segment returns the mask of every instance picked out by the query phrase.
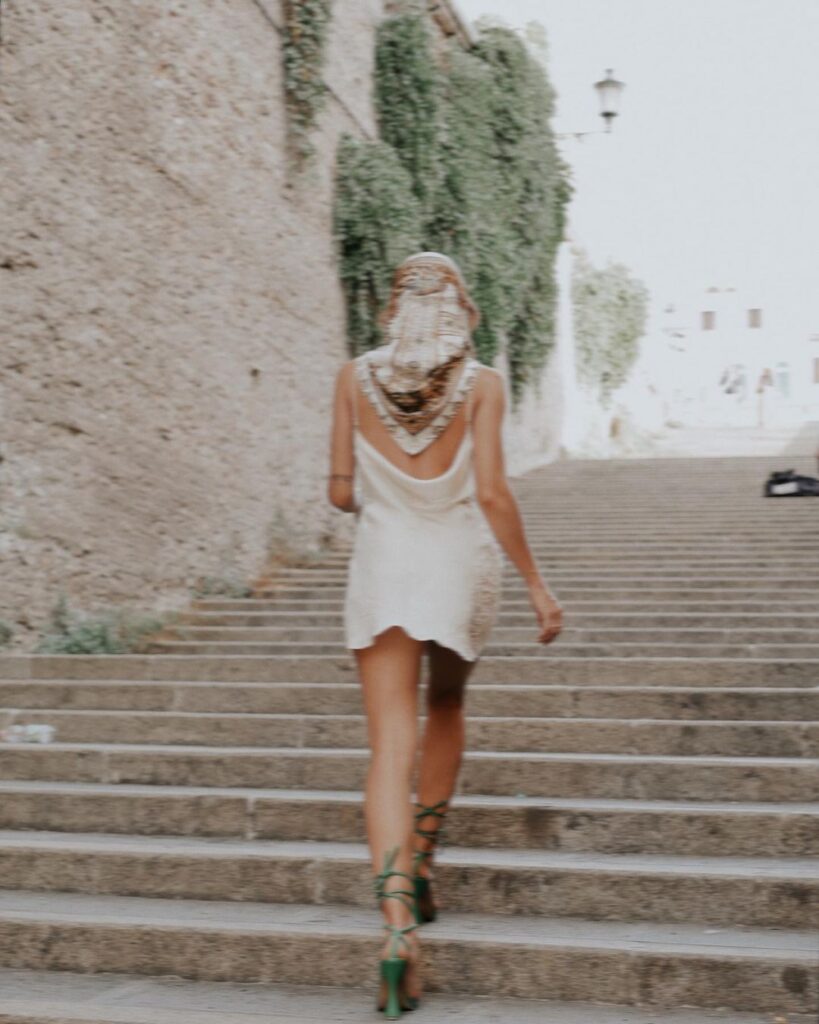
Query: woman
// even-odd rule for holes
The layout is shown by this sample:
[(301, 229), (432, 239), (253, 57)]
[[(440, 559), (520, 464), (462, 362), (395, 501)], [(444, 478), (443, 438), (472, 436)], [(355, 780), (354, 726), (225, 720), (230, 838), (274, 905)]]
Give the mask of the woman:
[[(392, 1020), (420, 1003), (418, 924), (436, 918), (429, 865), (457, 779), (464, 749), (464, 690), (497, 615), (502, 577), (501, 546), (526, 581), (539, 628), (537, 640), (547, 644), (561, 632), (562, 611), (539, 574), (526, 539), (518, 506), (506, 480), (502, 443), (505, 392), (501, 374), (477, 360), (471, 334), (480, 318), (456, 263), (442, 253), (422, 251), (407, 258), (395, 271), (391, 297), (381, 317), (388, 341), (344, 364), (336, 378), (328, 498), (334, 506), (357, 515), (357, 529), (349, 567), (344, 610), (346, 645), (356, 656), (371, 750), (365, 797), (365, 816), (373, 867), (382, 866), (374, 881), (387, 929), (377, 1006)], [(423, 649), (429, 656), (426, 727), (422, 743), (415, 814), (411, 797), (411, 781), (417, 745), (417, 698)], [(361, 475), (362, 506), (354, 492), (354, 469)]]

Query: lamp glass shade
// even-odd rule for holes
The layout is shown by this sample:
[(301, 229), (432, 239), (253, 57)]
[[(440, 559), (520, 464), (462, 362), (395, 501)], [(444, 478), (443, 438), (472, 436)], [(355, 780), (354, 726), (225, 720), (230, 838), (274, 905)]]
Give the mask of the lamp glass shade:
[(597, 91), (603, 116), (613, 116), (617, 114), (621, 94), (624, 87), (624, 83), (614, 78), (612, 69), (607, 69), (605, 78), (595, 83), (594, 87)]

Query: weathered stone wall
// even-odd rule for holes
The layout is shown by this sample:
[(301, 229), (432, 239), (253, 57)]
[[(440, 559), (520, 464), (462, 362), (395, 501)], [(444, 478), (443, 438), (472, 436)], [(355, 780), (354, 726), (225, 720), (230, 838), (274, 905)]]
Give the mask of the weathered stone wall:
[(17, 627), (19, 645), (32, 640), (60, 588), (77, 608), (136, 602), (146, 607), (182, 606), (198, 576), (234, 573), (249, 579), (261, 568), (271, 533), (310, 543), (351, 520), (327, 504), (324, 489), (331, 381), (345, 355), (343, 307), (331, 231), (332, 163), (339, 131), (375, 134), (370, 88), (374, 29), (381, 16), (381, 0), (336, 0), (325, 75), (333, 91), (314, 137), (321, 162), (292, 189), (285, 188), (280, 6), (270, 0), (131, 0), (123, 5), (94, 0), (6, 0), (2, 22), (3, 233), (0, 244), (3, 325), (0, 474), (0, 617)]
[[(385, 9), (382, 0), (335, 0), (325, 78), (332, 91), (313, 137), (319, 162), (290, 187), (285, 179), (280, 6), (273, 0), (128, 0), (5, 0), (2, 13), (2, 148), (0, 280), (3, 335), (0, 380), (0, 616), (16, 629), (14, 648), (32, 648), (60, 591), (75, 609), (93, 611), (108, 606), (168, 609), (187, 605), (191, 586), (204, 575), (250, 580), (261, 571), (270, 548), (283, 543), (308, 550), (330, 536), (350, 537), (353, 519), (330, 507), (325, 498), (331, 381), (346, 355), (343, 302), (332, 235), (332, 173), (339, 132), (375, 137), (371, 72), (375, 28)], [(510, 442), (533, 435), (531, 414), (511, 426)]]

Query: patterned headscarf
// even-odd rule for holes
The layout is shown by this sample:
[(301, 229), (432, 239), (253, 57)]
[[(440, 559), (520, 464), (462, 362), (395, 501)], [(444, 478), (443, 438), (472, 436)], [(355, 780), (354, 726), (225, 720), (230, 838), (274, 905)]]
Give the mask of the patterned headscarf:
[(384, 314), (387, 341), (356, 358), (357, 377), (380, 418), (398, 444), (407, 452), (414, 453), (422, 450), (440, 434), (462, 403), (473, 381), (478, 364), (471, 333), (480, 316), (455, 261), (439, 252), (423, 251), (408, 257), (396, 269), (391, 297)]

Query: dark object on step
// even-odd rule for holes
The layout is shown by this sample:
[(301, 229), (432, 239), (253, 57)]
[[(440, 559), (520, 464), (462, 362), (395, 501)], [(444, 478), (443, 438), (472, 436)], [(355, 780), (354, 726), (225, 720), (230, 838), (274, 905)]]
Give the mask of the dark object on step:
[(782, 471), (773, 471), (764, 485), (763, 495), (767, 497), (819, 496), (819, 479), (803, 475), (796, 474), (793, 469)]

